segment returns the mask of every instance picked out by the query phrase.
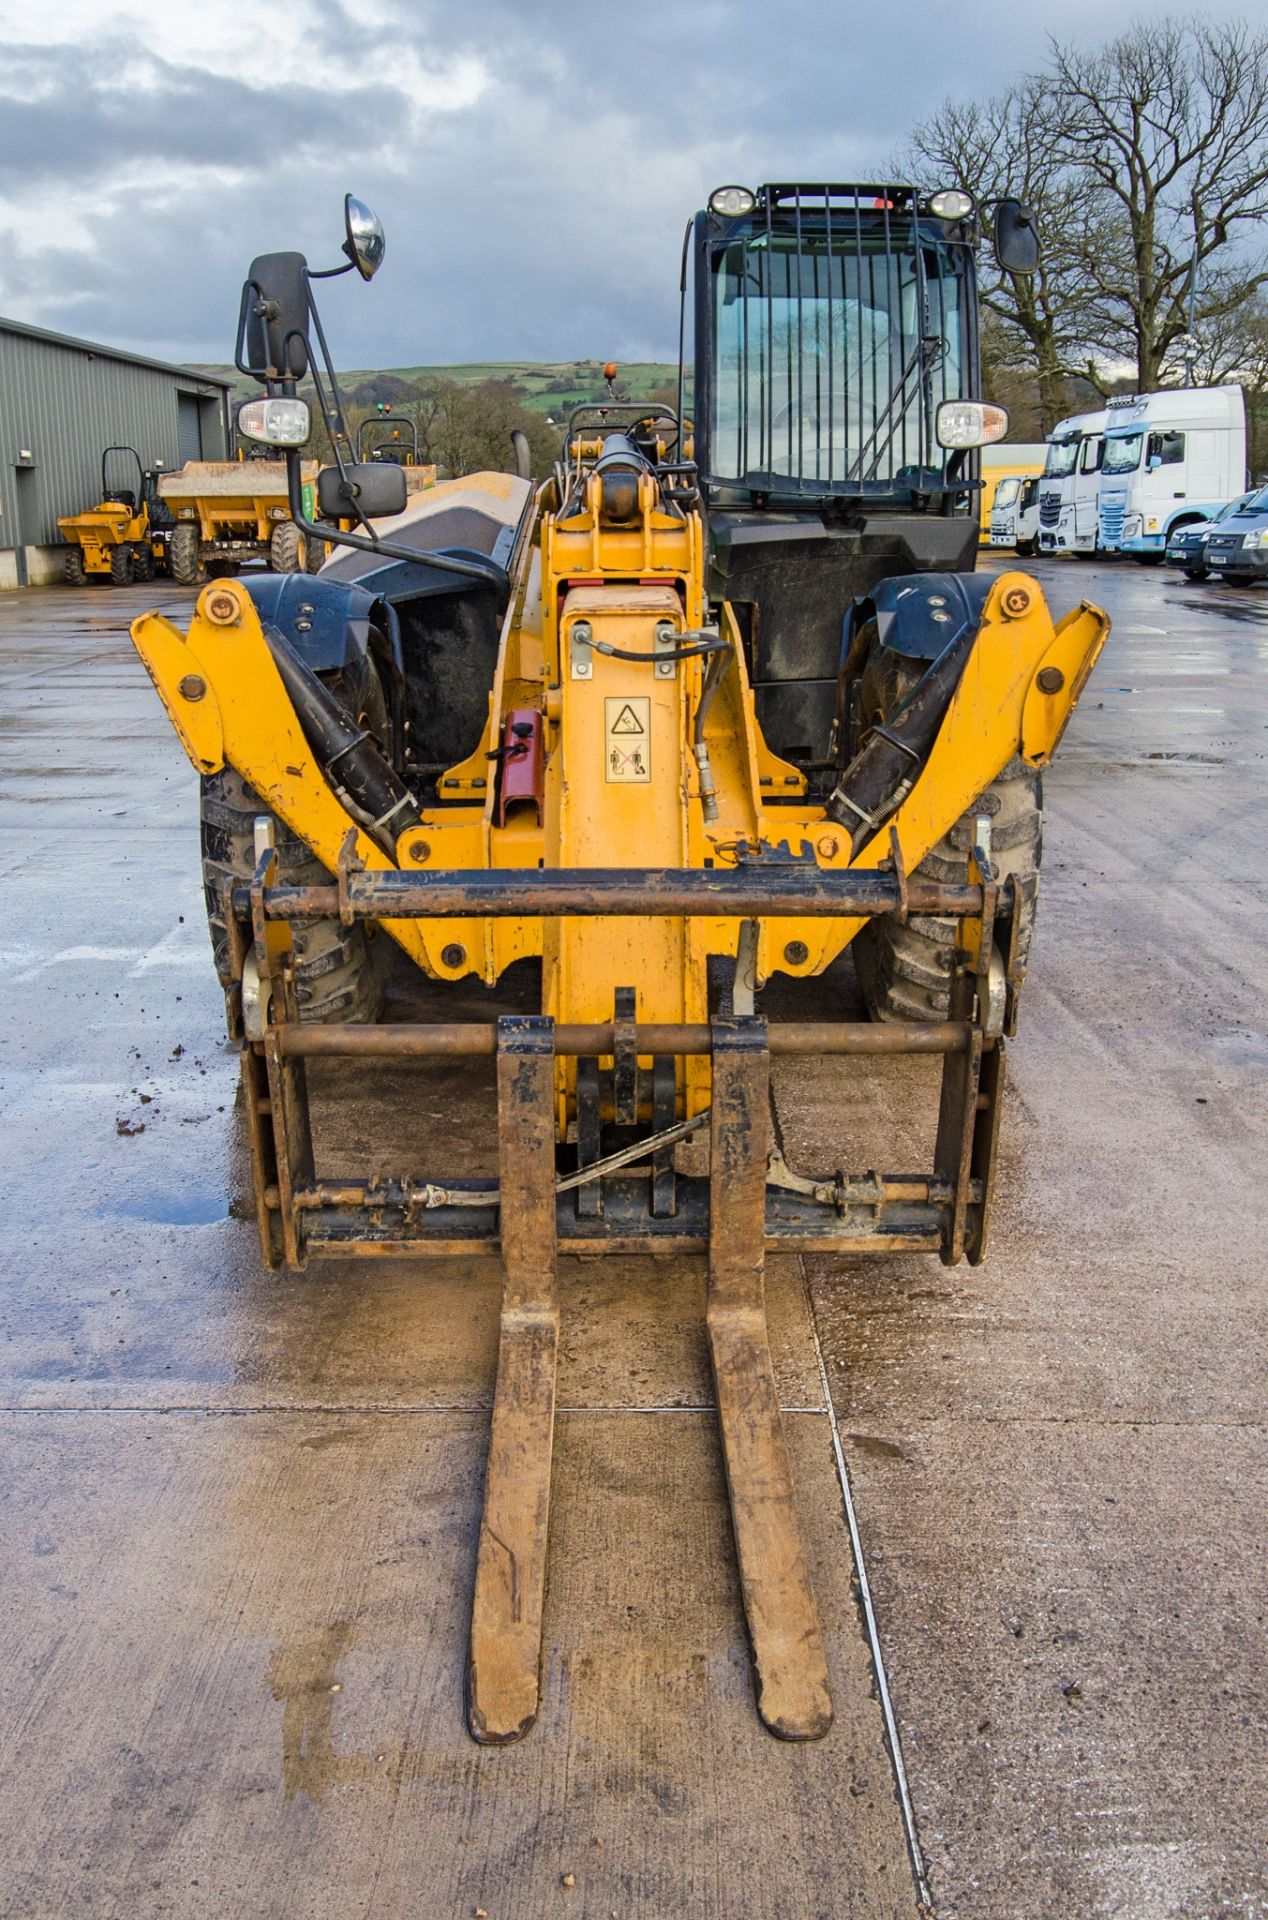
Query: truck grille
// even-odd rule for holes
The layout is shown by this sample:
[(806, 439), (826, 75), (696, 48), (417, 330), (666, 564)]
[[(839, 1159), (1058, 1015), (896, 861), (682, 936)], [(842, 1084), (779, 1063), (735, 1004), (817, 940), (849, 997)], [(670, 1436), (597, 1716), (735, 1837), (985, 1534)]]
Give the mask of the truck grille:
[(1098, 509), (1102, 544), (1117, 545), (1122, 539), (1126, 510), (1126, 494), (1122, 492), (1101, 494)]
[(1040, 525), (1045, 528), (1052, 528), (1056, 526), (1060, 517), (1061, 497), (1058, 490), (1041, 491), (1039, 503), (1039, 513)]

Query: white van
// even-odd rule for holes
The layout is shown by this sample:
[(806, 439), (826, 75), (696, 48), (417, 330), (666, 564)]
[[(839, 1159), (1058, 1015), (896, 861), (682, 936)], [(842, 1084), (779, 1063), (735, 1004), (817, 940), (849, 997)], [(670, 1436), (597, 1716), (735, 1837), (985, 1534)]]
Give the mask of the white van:
[(995, 493), (991, 513), (989, 539), (992, 548), (1010, 548), (1025, 556), (1033, 554), (1037, 547), (1039, 527), (1039, 495), (1042, 482), (1039, 477), (1010, 475), (1000, 481)]
[(1039, 493), (1039, 549), (1044, 553), (1094, 552), (1098, 544), (1098, 496), (1103, 440), (1106, 429), (1105, 410), (1069, 417), (1056, 425), (1048, 439), (1048, 452)]
[(1169, 536), (1183, 526), (1213, 519), (1223, 505), (1246, 487), (1246, 439), (1244, 397), (1238, 384), (1113, 397), (1107, 407), (1099, 507), (1100, 544), (1105, 550), (1131, 553), (1141, 560), (1162, 561)]

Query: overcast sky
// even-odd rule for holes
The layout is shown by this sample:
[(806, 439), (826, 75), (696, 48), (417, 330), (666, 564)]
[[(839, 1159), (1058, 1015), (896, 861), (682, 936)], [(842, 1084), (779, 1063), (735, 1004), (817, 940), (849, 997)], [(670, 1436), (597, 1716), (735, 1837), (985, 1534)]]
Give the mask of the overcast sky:
[[(683, 223), (713, 186), (728, 181), (868, 179), (886, 163), (909, 125), (948, 96), (988, 92), (1045, 54), (1045, 20), (1060, 18), (1062, 38), (1094, 43), (1127, 19), (1097, 0), (1064, 0), (1059, 9), (1009, 0), (808, 0), (785, 5), (738, 0), (436, 0), (113, 0), (59, 0), (56, 7), (0, 0), (0, 313), (180, 361), (229, 359), (242, 274), (254, 253), (297, 247), (317, 266), (337, 263), (346, 187), (378, 209), (388, 232), (386, 264), (370, 288), (351, 277), (328, 284), (321, 301), (337, 363), (349, 368), (521, 358), (676, 358), (676, 292)], [(1268, 19), (1268, 0), (1200, 3), (1177, 11)]]

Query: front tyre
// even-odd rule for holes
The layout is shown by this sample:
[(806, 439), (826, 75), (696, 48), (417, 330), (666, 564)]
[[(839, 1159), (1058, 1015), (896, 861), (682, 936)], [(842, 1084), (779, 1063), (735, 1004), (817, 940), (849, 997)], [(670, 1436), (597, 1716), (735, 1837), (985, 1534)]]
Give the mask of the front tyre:
[(182, 587), (195, 587), (202, 585), (208, 576), (202, 562), (199, 528), (196, 524), (181, 522), (174, 528), (169, 545), (169, 565), (172, 577)]
[(132, 583), (134, 575), (134, 556), (132, 546), (123, 544), (110, 549), (110, 576), (113, 586), (127, 586)]
[[(295, 918), (291, 923), (296, 961), (295, 982), (301, 1022), (373, 1022), (381, 1011), (385, 990), (387, 935), (369, 938), (362, 922), (345, 928), (338, 920)], [(254, 824), (257, 817), (270, 811), (236, 771), (227, 766), (219, 773), (201, 778), (201, 828), (204, 893), (214, 961), (222, 986), (231, 984), (224, 895), (225, 884), (249, 881), (255, 869)], [(306, 845), (275, 815), (274, 822), (281, 885), (330, 885), (332, 876)]]
[(305, 571), (306, 554), (299, 528), (291, 521), (284, 521), (273, 528), (269, 542), (269, 564), (272, 571), (283, 574)]
[[(952, 917), (912, 914), (904, 924), (887, 914), (873, 918), (862, 927), (850, 947), (869, 1015), (875, 1020), (934, 1022), (947, 1019), (958, 922)], [(920, 862), (914, 876), (940, 883), (963, 883), (979, 817), (985, 815), (991, 822), (991, 862), (995, 877), (1035, 881), (1024, 897), (1017, 951), (1024, 967), (1032, 939), (1042, 847), (1043, 804), (1041, 775), (1016, 757)], [(891, 717), (922, 675), (923, 665), (875, 649), (865, 668), (860, 689), (860, 725), (868, 728)]]

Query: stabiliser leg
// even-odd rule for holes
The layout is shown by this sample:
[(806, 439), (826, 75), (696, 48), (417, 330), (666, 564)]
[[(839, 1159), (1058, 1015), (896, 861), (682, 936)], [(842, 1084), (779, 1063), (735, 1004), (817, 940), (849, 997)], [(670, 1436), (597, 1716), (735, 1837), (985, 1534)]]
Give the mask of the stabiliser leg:
[(497, 1377), (477, 1561), (468, 1672), (468, 1722), (472, 1736), (481, 1743), (503, 1744), (525, 1735), (537, 1717), (559, 1322), (556, 1281), (553, 1022), (542, 1016), (507, 1016), (498, 1022), (498, 1072), (500, 1235), (505, 1272)]
[(758, 1711), (772, 1733), (789, 1740), (817, 1739), (829, 1730), (833, 1714), (822, 1636), (799, 1525), (769, 1346), (764, 1293), (765, 1194), (769, 1127), (769, 1058), (764, 1020), (750, 1016), (714, 1022), (709, 1266), (707, 1324), (741, 1584), (753, 1655)]

